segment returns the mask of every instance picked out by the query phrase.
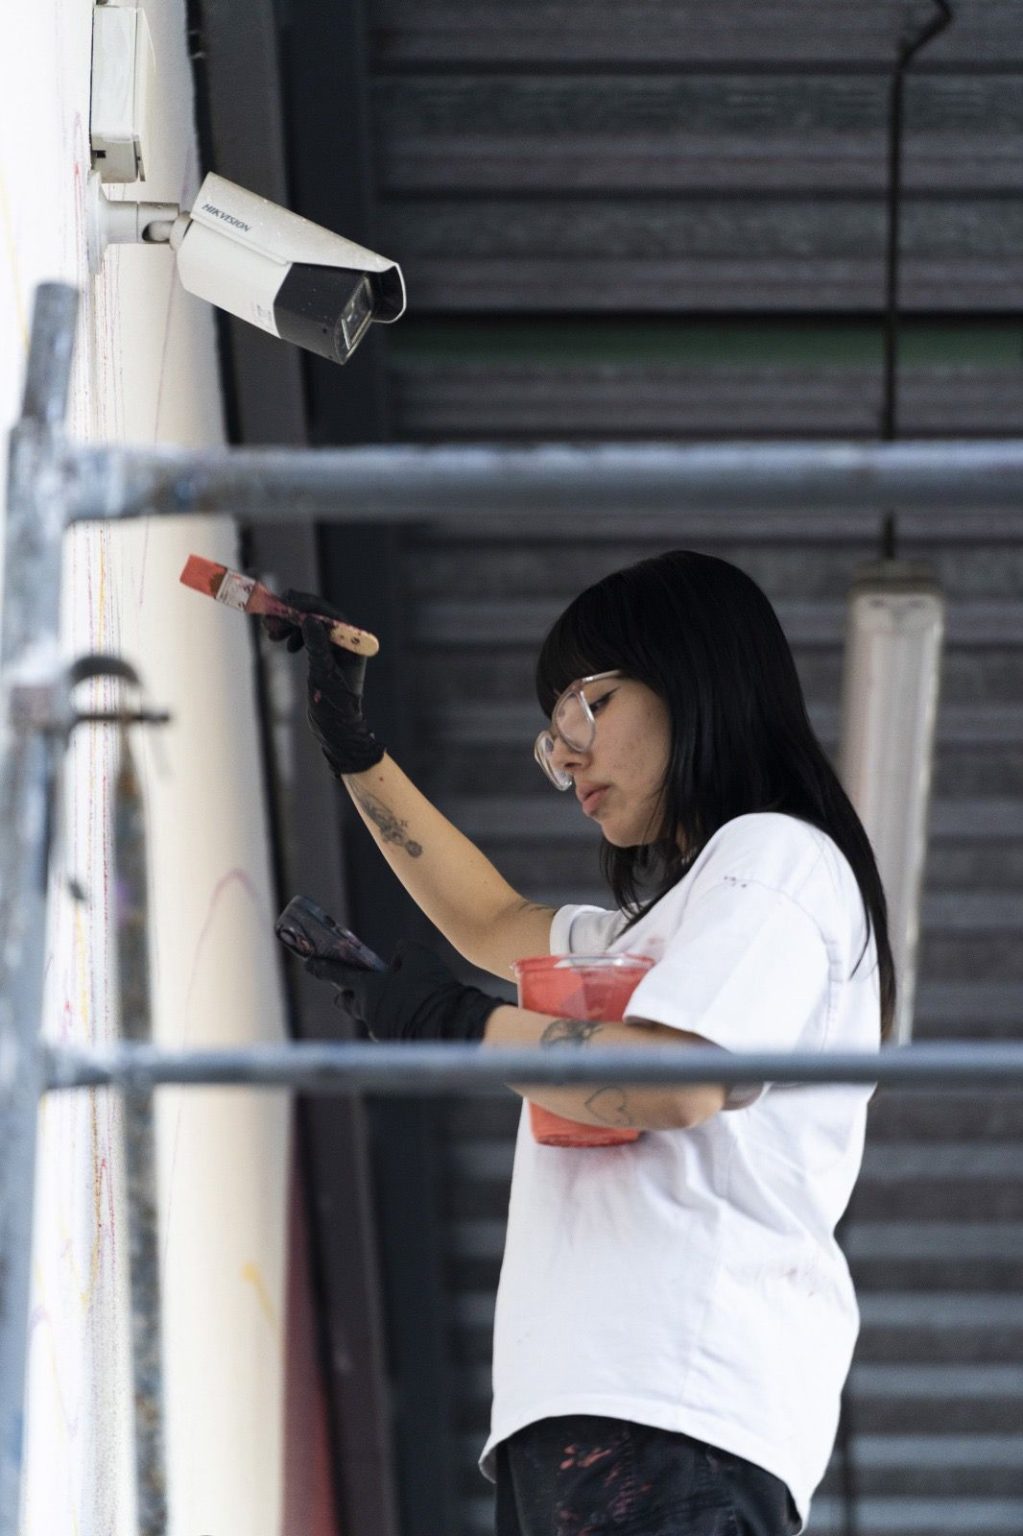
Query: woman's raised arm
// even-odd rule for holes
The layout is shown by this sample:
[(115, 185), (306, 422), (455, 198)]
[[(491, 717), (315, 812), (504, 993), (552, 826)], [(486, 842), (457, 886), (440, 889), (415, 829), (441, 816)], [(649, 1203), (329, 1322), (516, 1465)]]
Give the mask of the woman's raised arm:
[(513, 962), (525, 956), (548, 953), (553, 909), (533, 904), (517, 894), (474, 844), (460, 833), (416, 788), (369, 730), (361, 709), (367, 659), (332, 643), (328, 636), (329, 618), (346, 619), (341, 611), (317, 595), (289, 589), (282, 598), (303, 617), (301, 623), (270, 614), (261, 621), (268, 638), (293, 650), (305, 648), (308, 656), (307, 693), (309, 723), (333, 772), (342, 780), (390, 866), (417, 904), (469, 963), (508, 980)]
[(513, 962), (529, 955), (547, 954), (554, 909), (531, 903), (516, 892), (483, 853), (432, 805), (388, 754), (364, 772), (343, 775), (342, 780), (392, 870), (421, 909), (452, 944), (472, 964), (508, 981)]

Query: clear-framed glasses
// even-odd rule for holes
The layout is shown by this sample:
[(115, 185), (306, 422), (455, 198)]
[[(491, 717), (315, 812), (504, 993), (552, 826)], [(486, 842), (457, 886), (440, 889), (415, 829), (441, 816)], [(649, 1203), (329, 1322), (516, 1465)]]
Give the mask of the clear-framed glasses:
[[(561, 693), (552, 711), (550, 728), (541, 731), (534, 742), (534, 757), (550, 782), (561, 791), (569, 789), (573, 782), (571, 775), (556, 766), (553, 759), (556, 738), (560, 737), (570, 750), (588, 752), (593, 744), (596, 732), (596, 721), (590, 702), (583, 691), (587, 686), (604, 680), (625, 676), (620, 670), (610, 670), (578, 679)], [(597, 699), (592, 703), (599, 704), (603, 700)]]

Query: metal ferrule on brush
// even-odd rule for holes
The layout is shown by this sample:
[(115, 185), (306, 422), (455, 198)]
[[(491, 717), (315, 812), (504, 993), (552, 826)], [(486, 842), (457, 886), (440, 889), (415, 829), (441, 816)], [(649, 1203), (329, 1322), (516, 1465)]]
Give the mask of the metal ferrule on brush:
[(218, 601), (239, 610), (245, 610), (251, 597), (253, 589), (256, 584), (255, 578), (245, 576), (233, 571), (227, 571), (215, 596)]

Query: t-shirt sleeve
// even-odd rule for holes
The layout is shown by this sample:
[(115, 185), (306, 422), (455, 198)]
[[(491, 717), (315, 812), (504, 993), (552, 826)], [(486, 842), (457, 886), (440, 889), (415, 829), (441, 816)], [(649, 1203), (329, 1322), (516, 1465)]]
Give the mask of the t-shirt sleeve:
[[(626, 1011), (626, 1019), (646, 1019), (700, 1035), (713, 1044), (734, 1051), (814, 1050), (823, 1046), (828, 1015), (830, 967), (829, 952), (817, 923), (795, 900), (776, 889), (742, 877), (730, 877), (692, 894), (676, 933), (667, 941), (662, 958), (637, 986)], [(731, 1089), (726, 1108), (742, 1108), (762, 1096), (764, 1085)]]
[(550, 930), (550, 954), (602, 954), (607, 950), (627, 920), (620, 911), (602, 909), (595, 906), (579, 905), (566, 905), (556, 911)]

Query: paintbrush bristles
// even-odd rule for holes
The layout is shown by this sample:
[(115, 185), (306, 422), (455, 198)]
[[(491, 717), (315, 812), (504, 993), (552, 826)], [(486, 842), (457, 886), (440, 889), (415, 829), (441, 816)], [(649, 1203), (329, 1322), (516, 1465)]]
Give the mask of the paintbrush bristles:
[(182, 584), (216, 598), (223, 578), (227, 573), (227, 567), (196, 555), (190, 555), (179, 578)]

